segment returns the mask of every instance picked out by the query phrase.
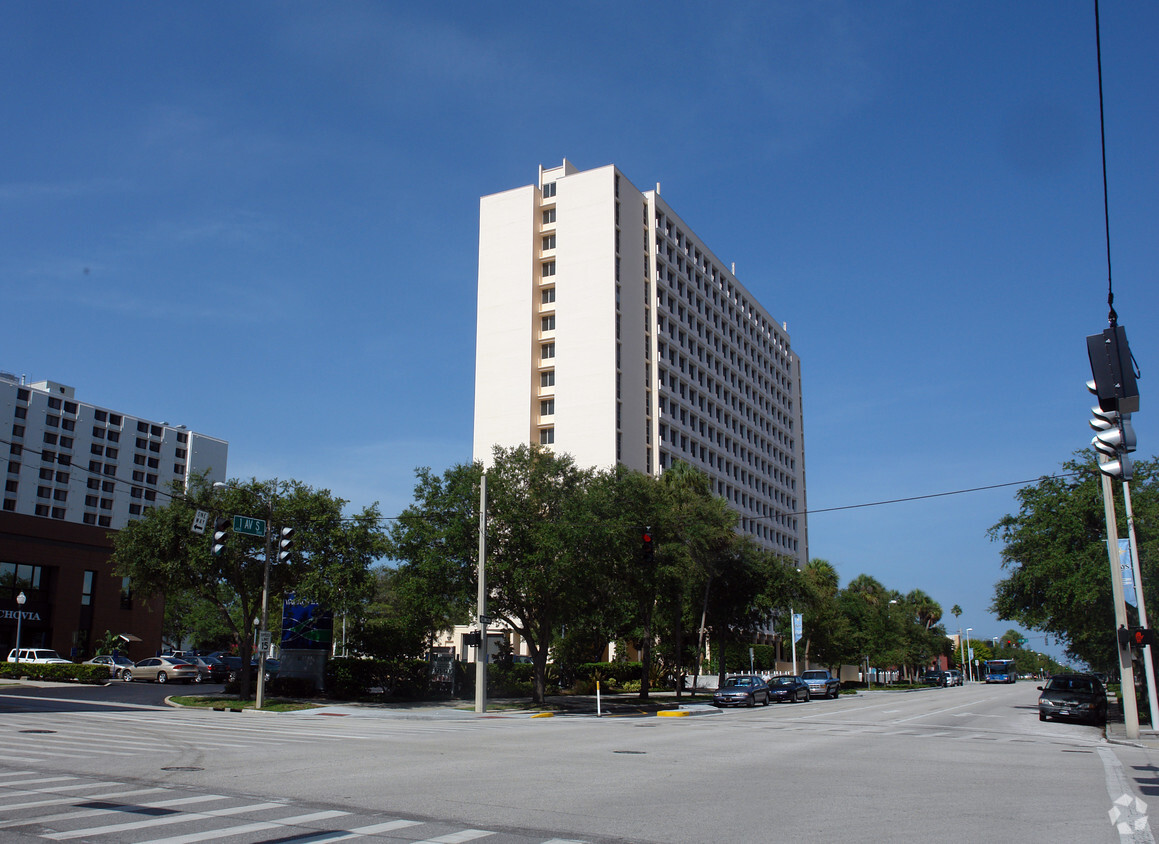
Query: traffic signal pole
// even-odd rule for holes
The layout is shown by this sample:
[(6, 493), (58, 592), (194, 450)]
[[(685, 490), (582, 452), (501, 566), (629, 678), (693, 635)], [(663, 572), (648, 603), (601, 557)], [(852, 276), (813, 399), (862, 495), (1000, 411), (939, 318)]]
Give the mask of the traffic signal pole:
[(265, 537), (265, 551), (262, 602), (260, 620), (260, 627), (258, 669), (255, 704), (256, 709), (261, 710), (264, 704), (266, 654), (268, 650), (267, 638), (268, 634), (268, 601), (271, 559), (273, 555), (273, 547), (272, 506)]
[[(1107, 546), (1112, 579), (1112, 586), (1116, 629), (1127, 627), (1127, 620), (1118, 547), (1118, 538), (1111, 477), (1104, 473), (1100, 473), (1101, 477), (1107, 532)], [(1126, 738), (1133, 740), (1139, 739), (1139, 723), (1130, 644), (1121, 640), (1116, 634), (1115, 641), (1119, 656), (1120, 694), (1123, 705)]]

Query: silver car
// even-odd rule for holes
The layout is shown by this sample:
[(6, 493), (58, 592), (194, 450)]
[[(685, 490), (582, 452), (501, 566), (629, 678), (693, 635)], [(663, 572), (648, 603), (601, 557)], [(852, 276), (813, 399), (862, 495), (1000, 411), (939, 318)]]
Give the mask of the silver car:
[(133, 661), (122, 655), (98, 655), (87, 661), (84, 664), (102, 665), (107, 667), (109, 671), (109, 676), (116, 679), (121, 679), (124, 669), (132, 669), (134, 665)]
[(138, 662), (131, 668), (125, 668), (122, 672), (122, 679), (127, 682), (138, 680), (154, 681), (162, 684), (170, 681), (187, 683), (196, 682), (199, 677), (199, 671), (197, 667), (182, 659), (169, 656), (164, 656), (144, 659)]

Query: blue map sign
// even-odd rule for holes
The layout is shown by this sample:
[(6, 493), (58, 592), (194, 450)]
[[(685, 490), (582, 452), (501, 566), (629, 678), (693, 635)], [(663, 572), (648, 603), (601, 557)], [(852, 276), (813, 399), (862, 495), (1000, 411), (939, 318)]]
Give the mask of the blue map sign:
[(314, 603), (298, 601), (291, 596), (284, 602), (283, 609), (281, 649), (310, 649), (329, 650), (332, 644), (333, 632), (333, 617), (331, 612)]

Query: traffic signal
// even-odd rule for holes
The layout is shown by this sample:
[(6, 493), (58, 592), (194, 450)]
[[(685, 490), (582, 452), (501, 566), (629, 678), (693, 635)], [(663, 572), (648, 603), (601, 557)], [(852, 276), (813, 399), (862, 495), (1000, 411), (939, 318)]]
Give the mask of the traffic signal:
[(1154, 631), (1148, 628), (1138, 627), (1127, 628), (1121, 627), (1117, 630), (1120, 643), (1135, 648), (1141, 648), (1147, 645), (1155, 645), (1155, 640)]
[[(1093, 417), (1088, 424), (1097, 432), (1091, 441), (1092, 446), (1107, 459), (1099, 464), (1100, 471), (1112, 477), (1118, 477), (1125, 481), (1132, 480), (1133, 466), (1129, 453), (1135, 451), (1137, 440), (1131, 421), (1131, 414), (1092, 408)], [(1092, 384), (1088, 383), (1089, 390)]]
[(215, 530), (213, 536), (212, 552), (214, 556), (221, 556), (225, 549), (228, 532), (230, 525), (230, 520), (224, 517), (218, 517), (215, 521)]
[(645, 527), (642, 531), (642, 551), (644, 561), (649, 562), (654, 561), (654, 539), (650, 527)]
[(1087, 337), (1088, 353), (1093, 377), (1092, 390), (1097, 396), (1101, 410), (1123, 413), (1139, 411), (1139, 396), (1136, 379), (1135, 366), (1123, 326), (1115, 324), (1100, 333)]
[(290, 555), (293, 544), (294, 527), (282, 527), (280, 533), (278, 562), (283, 563), (287, 561)]

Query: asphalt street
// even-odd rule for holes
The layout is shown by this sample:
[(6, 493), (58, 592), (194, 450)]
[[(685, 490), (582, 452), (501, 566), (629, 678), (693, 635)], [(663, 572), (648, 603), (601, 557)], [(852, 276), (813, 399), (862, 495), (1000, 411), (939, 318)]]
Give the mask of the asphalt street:
[(334, 706), (301, 713), (271, 714), (181, 710), (158, 705), (159, 691), (0, 687), (0, 837), (4, 840), (74, 840), (112, 842), (380, 840), (532, 844), (536, 842), (657, 842), (798, 840), (951, 841), (1067, 839), (1088, 842), (1152, 841), (1146, 803), (1159, 793), (1159, 772), (1153, 748), (1108, 743), (1097, 727), (1037, 721), (1034, 683), (870, 693), (833, 700), (719, 711), (702, 704), (685, 707), (684, 717), (567, 715), (552, 717), (428, 708)]

